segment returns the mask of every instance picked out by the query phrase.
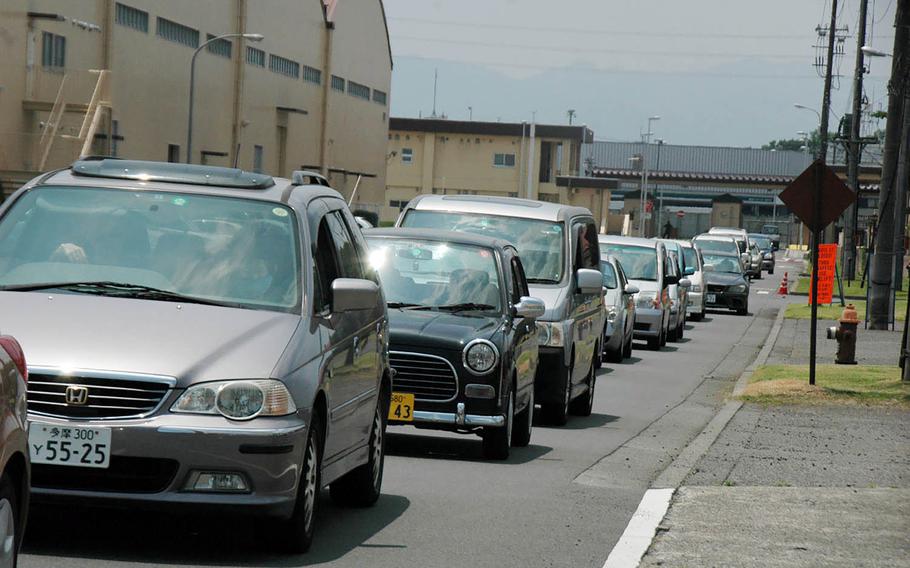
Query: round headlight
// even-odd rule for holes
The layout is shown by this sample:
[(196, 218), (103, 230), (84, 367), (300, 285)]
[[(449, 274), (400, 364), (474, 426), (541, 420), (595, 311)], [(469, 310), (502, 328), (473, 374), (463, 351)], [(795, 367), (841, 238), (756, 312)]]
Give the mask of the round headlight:
[(474, 374), (485, 374), (491, 371), (495, 366), (498, 360), (498, 352), (495, 346), (487, 340), (474, 340), (465, 347), (463, 354), (463, 362), (468, 371)]
[(549, 343), (551, 336), (551, 328), (547, 323), (538, 321), (536, 324), (538, 333), (538, 345), (546, 345)]
[(613, 306), (612, 306), (608, 308), (607, 313), (607, 318), (608, 322), (613, 323), (616, 319), (618, 314), (617, 309)]
[(263, 390), (257, 385), (251, 382), (240, 381), (226, 385), (219, 391), (216, 401), (217, 410), (228, 418), (237, 419), (247, 419), (252, 418), (259, 414), (263, 407), (265, 396)]

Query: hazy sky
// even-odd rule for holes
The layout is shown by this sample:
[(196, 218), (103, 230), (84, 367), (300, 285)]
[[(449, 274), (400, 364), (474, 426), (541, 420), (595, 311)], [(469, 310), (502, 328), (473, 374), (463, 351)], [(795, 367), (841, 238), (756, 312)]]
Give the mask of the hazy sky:
[[(385, 0), (395, 64), (392, 98), (393, 116), (428, 115), (433, 108), (433, 71), (439, 69), (438, 112), (460, 119), (468, 118), (470, 105), (475, 120), (530, 121), (535, 110), (538, 122), (564, 123), (567, 109), (576, 109), (576, 122), (591, 125), (598, 139), (638, 140), (650, 114), (663, 117), (654, 126), (655, 135), (673, 143), (758, 146), (772, 138), (795, 137), (795, 131), (816, 128), (816, 115), (793, 108), (794, 101), (820, 109), (823, 83), (812, 66), (816, 53), (816, 26), (830, 20), (830, 0)], [(895, 0), (869, 0), (871, 46), (891, 52)], [(833, 96), (832, 131), (850, 104), (856, 40), (848, 38), (839, 70), (844, 76)], [(866, 92), (874, 109), (886, 104), (885, 87), (891, 59), (875, 59), (866, 78)], [(839, 1), (839, 20), (854, 36), (858, 17), (859, 0)]]

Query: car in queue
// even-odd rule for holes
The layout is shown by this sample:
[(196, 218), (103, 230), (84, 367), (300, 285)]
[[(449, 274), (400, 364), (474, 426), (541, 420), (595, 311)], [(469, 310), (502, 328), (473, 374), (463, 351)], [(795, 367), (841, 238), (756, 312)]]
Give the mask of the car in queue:
[(703, 251), (705, 267), (706, 293), (706, 306), (710, 309), (726, 309), (735, 311), (738, 315), (748, 315), (750, 284), (738, 261), (738, 255), (725, 252)]
[(602, 254), (608, 254), (619, 260), (631, 284), (638, 288), (639, 292), (634, 295), (636, 312), (633, 337), (646, 340), (650, 349), (657, 350), (667, 343), (671, 322), (669, 286), (676, 282), (668, 272), (668, 254), (664, 243), (659, 240), (607, 235), (599, 235)]
[(724, 252), (737, 255), (739, 259), (740, 265), (745, 274), (748, 270), (748, 266), (751, 262), (751, 256), (741, 252), (738, 244), (734, 237), (730, 235), (714, 234), (702, 234), (697, 236), (693, 239), (693, 243), (704, 253), (709, 251), (720, 252)]
[(750, 267), (748, 273), (748, 277), (755, 279), (761, 279), (763, 255), (754, 240), (750, 238), (748, 246), (748, 250), (750, 255)]
[(320, 490), (329, 485), (333, 500), (346, 505), (366, 506), (377, 502), (382, 486), (385, 430), (392, 384), (387, 352), (387, 312), (378, 279), (367, 264), (367, 246), (343, 198), (319, 175), (300, 171), (290, 180), (230, 168), (110, 159), (82, 161), (29, 182), (0, 207), (0, 305), (5, 331), (15, 334), (29, 355), (28, 411), (33, 501), (222, 512), (273, 519), (280, 547), (304, 552), (313, 540)]
[(637, 287), (629, 282), (620, 263), (614, 256), (602, 254), (600, 268), (603, 275), (603, 282), (605, 293), (606, 322), (602, 344), (604, 349), (604, 359), (614, 363), (619, 363), (632, 356), (635, 319), (635, 295), (640, 291)]
[(672, 323), (668, 340), (675, 342), (683, 338), (687, 314), (688, 298), (688, 291), (691, 283), (685, 276), (686, 265), (684, 255), (680, 246), (676, 240), (662, 239), (663, 244), (667, 247), (669, 259), (673, 263), (669, 272), (678, 278), (677, 283), (670, 286), (671, 311)]
[(397, 221), (397, 227), (421, 229), (441, 229), (489, 236), (514, 243), (524, 266), (531, 296), (545, 301), (546, 313), (537, 320), (539, 351), (539, 364), (535, 382), (535, 401), (541, 405), (544, 419), (554, 425), (565, 425), (570, 414), (587, 416), (592, 410), (597, 368), (601, 365), (601, 344), (605, 315), (603, 307), (602, 275), (599, 270), (600, 255), (595, 221), (589, 209), (525, 199), (459, 195), (422, 195), (409, 202)]
[(774, 252), (776, 250), (773, 245), (771, 240), (768, 235), (756, 233), (750, 233), (749, 235), (751, 240), (757, 245), (762, 255), (762, 269), (768, 273), (773, 275), (775, 270), (776, 260)]
[(772, 252), (776, 252), (780, 247), (781, 235), (779, 226), (774, 224), (765, 224), (762, 228), (761, 233), (771, 241), (772, 248)]
[(390, 358), (393, 373), (390, 423), (481, 435), (483, 455), (490, 459), (507, 459), (511, 446), (526, 447), (531, 439), (535, 401), (534, 382), (538, 361), (536, 318), (544, 315), (544, 302), (530, 296), (521, 260), (515, 247), (506, 241), (464, 233), (402, 229), (378, 229), (365, 232), (370, 249), (370, 262), (379, 274), (389, 308)]
[(747, 274), (751, 272), (750, 264), (751, 260), (748, 244), (748, 234), (745, 229), (729, 227), (711, 227), (708, 232), (709, 235), (726, 236), (733, 238), (737, 245), (741, 259), (741, 263), (744, 270)]
[(28, 369), (23, 349), (16, 339), (9, 335), (0, 335), (0, 391), (3, 395), (0, 399), (0, 472), (0, 541), (3, 545), (0, 549), (0, 567), (13, 567), (17, 565), (18, 554), (22, 543), (28, 515), (30, 495), (30, 465), (27, 426), (27, 391)]
[(705, 286), (702, 256), (700, 250), (689, 240), (677, 240), (685, 262), (684, 277), (689, 280), (691, 284), (687, 292), (687, 317), (694, 321), (699, 321), (705, 318)]

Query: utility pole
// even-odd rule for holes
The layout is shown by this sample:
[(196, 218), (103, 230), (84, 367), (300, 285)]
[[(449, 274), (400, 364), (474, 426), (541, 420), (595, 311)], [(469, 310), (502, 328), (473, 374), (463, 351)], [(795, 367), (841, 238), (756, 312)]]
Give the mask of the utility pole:
[[(857, 38), (857, 48), (853, 87), (854, 93), (849, 144), (848, 161), (848, 184), (858, 197), (860, 190), (858, 178), (861, 159), (862, 147), (860, 140), (863, 92), (863, 77), (865, 72), (863, 47), (865, 43), (868, 0), (861, 0)], [(858, 213), (858, 203), (854, 202), (846, 210), (844, 220), (844, 245), (842, 257), (843, 276), (845, 280), (850, 281), (855, 280), (856, 268), (856, 252), (855, 235), (857, 227)]]
[(904, 208), (902, 204), (897, 204), (896, 185), (900, 157), (901, 137), (905, 119), (904, 115), (910, 72), (910, 7), (906, 1), (899, 1), (896, 8), (894, 45), (891, 76), (888, 87), (889, 97), (881, 183), (880, 182), (878, 217), (879, 221), (876, 239), (876, 251), (873, 257), (870, 273), (869, 304), (869, 329), (887, 329), (891, 318), (891, 296), (894, 256), (895, 210)]
[(433, 99), (433, 103), (432, 118), (437, 118), (437, 109), (436, 105), (437, 99), (438, 74), (438, 69), (434, 69), (434, 82)]
[(822, 188), (827, 149), (827, 140), (830, 105), (833, 61), (835, 44), (837, 12), (837, 0), (832, 0), (831, 23), (829, 31), (822, 106), (820, 119), (819, 144), (819, 152), (817, 162), (815, 192), (814, 199), (812, 261), (811, 294), (810, 356), (809, 375), (809, 385), (815, 385), (817, 337), (818, 283), (819, 247), (823, 232), (822, 228), (818, 226), (821, 215)]

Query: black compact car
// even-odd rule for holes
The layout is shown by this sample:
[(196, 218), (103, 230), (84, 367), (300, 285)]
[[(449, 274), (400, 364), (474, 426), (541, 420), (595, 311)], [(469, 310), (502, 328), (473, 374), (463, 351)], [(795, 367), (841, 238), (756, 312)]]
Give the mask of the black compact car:
[(390, 358), (393, 371), (393, 391), (388, 423), (481, 435), (485, 458), (506, 459), (512, 446), (526, 446), (530, 441), (534, 408), (534, 379), (538, 364), (537, 319), (545, 313), (543, 301), (530, 297), (522, 263), (514, 246), (505, 241), (464, 233), (403, 229), (365, 230), (370, 250), (370, 262), (380, 275), (390, 314)]
[(748, 306), (750, 285), (746, 275), (743, 271), (740, 261), (739, 256), (729, 253), (709, 251), (703, 251), (705, 283), (706, 283), (705, 304), (708, 309), (728, 309), (736, 311), (740, 315), (748, 315)]
[(753, 240), (758, 247), (762, 255), (762, 269), (770, 274), (774, 274), (775, 265), (776, 263), (774, 252), (777, 249), (769, 235), (754, 233), (749, 233), (750, 240)]

